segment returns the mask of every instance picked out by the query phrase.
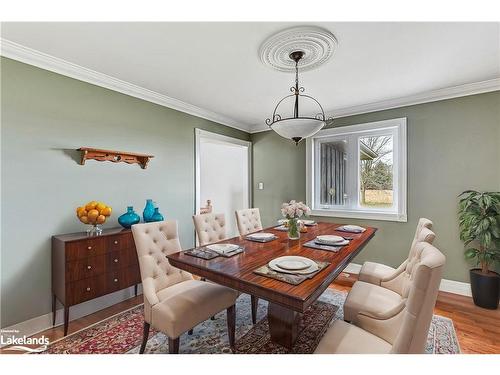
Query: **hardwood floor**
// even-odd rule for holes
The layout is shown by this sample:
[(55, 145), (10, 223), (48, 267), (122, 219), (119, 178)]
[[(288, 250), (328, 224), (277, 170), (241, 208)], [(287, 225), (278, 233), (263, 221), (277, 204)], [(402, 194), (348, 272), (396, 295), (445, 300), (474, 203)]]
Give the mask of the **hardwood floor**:
[[(480, 308), (474, 305), (471, 298), (440, 291), (435, 309), (436, 314), (452, 319), (456, 330), (462, 353), (471, 353), (475, 354), (484, 353), (492, 354), (493, 353), (500, 354), (500, 310), (489, 310)], [(141, 303), (143, 300), (142, 295), (127, 300), (97, 312), (73, 321), (69, 324), (69, 334), (84, 328)], [(356, 279), (356, 276), (342, 273), (330, 287), (334, 289), (348, 292)], [(39, 333), (33, 337), (47, 336), (51, 342), (63, 337), (63, 325)], [(18, 353), (6, 349), (0, 349), (0, 353)]]

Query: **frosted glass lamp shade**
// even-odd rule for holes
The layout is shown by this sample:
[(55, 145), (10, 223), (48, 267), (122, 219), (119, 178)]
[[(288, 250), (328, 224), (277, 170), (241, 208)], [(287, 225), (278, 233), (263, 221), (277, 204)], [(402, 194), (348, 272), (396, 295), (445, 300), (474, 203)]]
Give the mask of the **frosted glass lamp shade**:
[(289, 118), (291, 119), (286, 119), (276, 122), (271, 125), (271, 129), (273, 130), (281, 136), (285, 138), (294, 140), (297, 145), (302, 139), (312, 136), (324, 127), (325, 123), (323, 120), (306, 118)]

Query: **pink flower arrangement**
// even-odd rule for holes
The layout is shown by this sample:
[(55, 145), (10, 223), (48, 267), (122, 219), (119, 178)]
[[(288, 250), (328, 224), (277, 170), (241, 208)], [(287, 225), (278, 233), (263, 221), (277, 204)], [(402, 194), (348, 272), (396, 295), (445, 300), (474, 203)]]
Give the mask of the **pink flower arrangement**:
[(288, 203), (283, 203), (281, 209), (281, 211), (282, 215), (288, 219), (299, 218), (305, 215), (308, 216), (310, 213), (311, 209), (306, 205), (302, 202), (297, 202), (294, 200), (292, 200)]

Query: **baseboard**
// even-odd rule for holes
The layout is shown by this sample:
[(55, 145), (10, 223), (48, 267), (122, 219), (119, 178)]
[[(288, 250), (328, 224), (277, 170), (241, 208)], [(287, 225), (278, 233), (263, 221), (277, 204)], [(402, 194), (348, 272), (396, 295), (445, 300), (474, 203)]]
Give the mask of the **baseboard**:
[[(45, 314), (16, 324), (8, 327), (2, 328), (2, 334), (5, 343), (7, 337), (14, 337), (31, 336), (43, 331), (63, 324), (63, 308), (56, 310), (56, 322), (54, 326), (52, 324), (52, 313)], [(108, 307), (128, 299), (134, 297), (134, 287), (130, 287), (77, 305), (70, 308), (70, 314), (69, 318), (70, 322)], [(142, 294), (142, 284), (138, 289), (138, 294)], [(0, 348), (7, 344), (0, 344)]]
[[(470, 297), (472, 296), (470, 284), (468, 283), (450, 280), (446, 279), (442, 279), (440, 286), (440, 291), (442, 291), (456, 294)], [(351, 263), (343, 270), (348, 273), (355, 274), (359, 274), (361, 268), (361, 264)]]

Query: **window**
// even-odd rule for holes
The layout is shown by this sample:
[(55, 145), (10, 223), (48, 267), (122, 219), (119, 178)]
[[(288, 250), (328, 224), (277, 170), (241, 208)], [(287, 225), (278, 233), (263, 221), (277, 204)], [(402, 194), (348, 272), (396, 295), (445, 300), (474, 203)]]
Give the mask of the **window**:
[(312, 210), (312, 215), (399, 221), (407, 221), (406, 206), (406, 118), (395, 119), (323, 130), (307, 140), (307, 201)]

